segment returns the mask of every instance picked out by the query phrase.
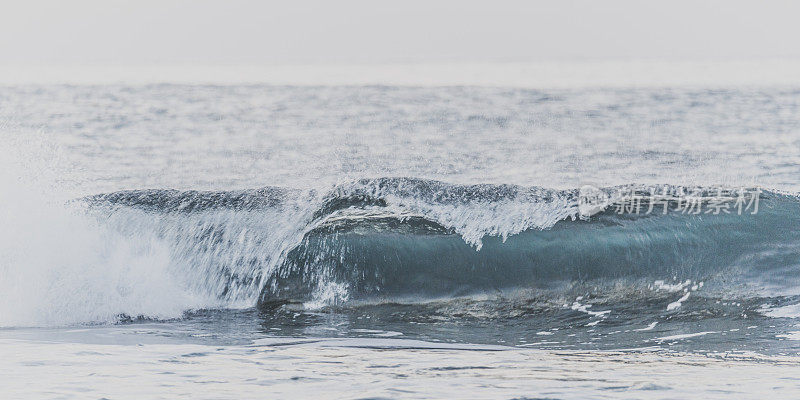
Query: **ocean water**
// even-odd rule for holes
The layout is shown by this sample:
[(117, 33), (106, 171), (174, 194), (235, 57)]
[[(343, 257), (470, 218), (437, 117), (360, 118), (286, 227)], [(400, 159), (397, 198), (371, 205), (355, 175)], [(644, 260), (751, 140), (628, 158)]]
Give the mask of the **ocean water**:
[[(319, 86), (159, 84), (123, 85), (47, 85), (0, 86), (0, 385), (8, 398), (233, 398), (270, 397), (372, 398), (461, 397), (488, 398), (755, 398), (798, 398), (800, 385), (800, 87), (759, 86), (524, 89), (515, 87), (335, 85)], [(587, 192), (599, 199), (587, 213)]]

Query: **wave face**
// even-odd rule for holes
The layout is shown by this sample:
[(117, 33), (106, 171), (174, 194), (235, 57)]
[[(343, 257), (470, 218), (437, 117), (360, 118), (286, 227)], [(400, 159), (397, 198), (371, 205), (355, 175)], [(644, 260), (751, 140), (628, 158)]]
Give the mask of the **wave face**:
[(168, 247), (171, 273), (179, 275), (191, 292), (216, 299), (225, 307), (303, 303), (307, 307), (342, 306), (379, 302), (419, 302), (463, 296), (530, 291), (550, 291), (554, 288), (586, 283), (618, 293), (663, 282), (705, 282), (704, 292), (726, 297), (792, 296), (800, 293), (800, 233), (800, 202), (795, 196), (768, 191), (760, 193), (758, 213), (689, 214), (673, 211), (666, 213), (619, 213), (610, 205), (592, 216), (582, 216), (578, 208), (579, 191), (505, 185), (454, 185), (436, 181), (406, 178), (362, 179), (323, 191), (274, 188), (219, 192), (156, 190), (125, 191), (88, 197), (76, 203), (86, 205), (88, 213), (127, 237), (148, 237)]

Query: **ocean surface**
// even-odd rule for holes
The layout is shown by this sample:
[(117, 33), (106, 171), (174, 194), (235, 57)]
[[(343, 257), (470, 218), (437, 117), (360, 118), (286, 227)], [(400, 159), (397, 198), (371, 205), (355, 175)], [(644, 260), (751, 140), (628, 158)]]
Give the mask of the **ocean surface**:
[(800, 398), (800, 87), (757, 86), (523, 89), (515, 87), (338, 85), (313, 86), (158, 84), (118, 85), (25, 85), (0, 86), (0, 385), (4, 398), (431, 398), (731, 398)]

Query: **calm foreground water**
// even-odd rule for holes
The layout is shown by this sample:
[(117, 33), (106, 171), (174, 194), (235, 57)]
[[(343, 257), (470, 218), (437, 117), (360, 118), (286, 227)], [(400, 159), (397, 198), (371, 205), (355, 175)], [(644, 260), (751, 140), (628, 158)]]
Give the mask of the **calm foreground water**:
[[(6, 398), (424, 398), (452, 396), (482, 398), (794, 398), (800, 396), (800, 120), (800, 88), (533, 89), (457, 87), (197, 85), (77, 86), (0, 86), (0, 385)], [(602, 196), (600, 207), (587, 214), (582, 207), (586, 184)], [(625, 207), (624, 193), (640, 195), (640, 208)], [(688, 208), (684, 193), (698, 198), (697, 209)]]

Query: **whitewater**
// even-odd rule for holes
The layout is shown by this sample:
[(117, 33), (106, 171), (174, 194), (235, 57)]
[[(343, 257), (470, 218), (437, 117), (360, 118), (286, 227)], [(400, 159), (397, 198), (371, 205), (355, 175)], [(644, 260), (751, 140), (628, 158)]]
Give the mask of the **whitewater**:
[[(477, 398), (532, 397), (751, 397), (770, 388), (777, 398), (792, 398), (800, 388), (800, 236), (800, 89), (771, 86), (719, 87), (560, 88), (537, 90), (518, 87), (458, 86), (174, 84), (96, 85), (19, 84), (0, 87), (0, 377), (10, 398), (30, 398), (29, 385), (39, 381), (34, 397), (87, 398), (287, 396), (356, 397), (430, 397), (432, 382), (442, 379)], [(587, 213), (583, 207), (586, 186), (604, 199)], [(642, 208), (624, 207), (624, 192), (643, 198)], [(698, 199), (696, 211), (681, 203), (686, 192)], [(717, 380), (696, 389), (698, 371)], [(653, 190), (671, 194), (651, 208)], [(91, 382), (97, 373), (105, 377), (102, 386)], [(45, 386), (40, 379), (59, 375)]]

